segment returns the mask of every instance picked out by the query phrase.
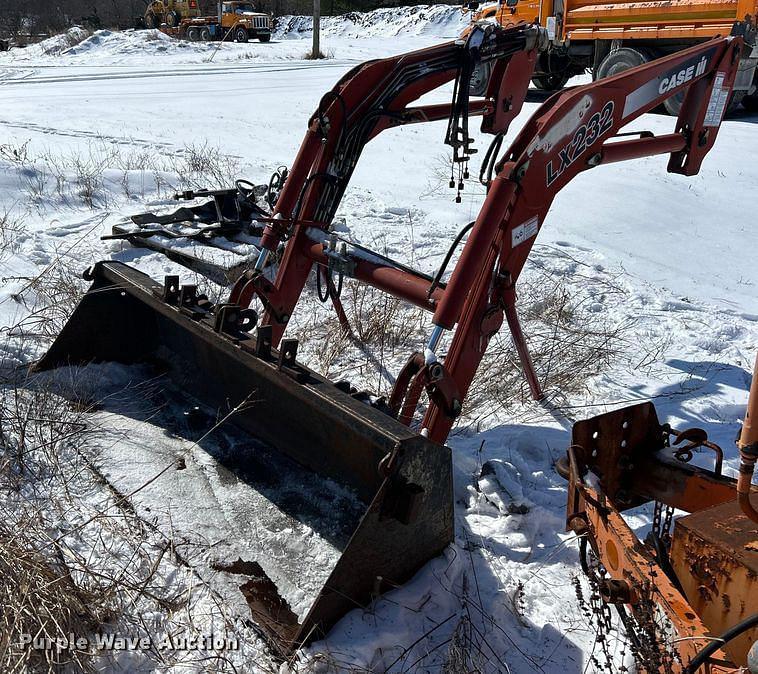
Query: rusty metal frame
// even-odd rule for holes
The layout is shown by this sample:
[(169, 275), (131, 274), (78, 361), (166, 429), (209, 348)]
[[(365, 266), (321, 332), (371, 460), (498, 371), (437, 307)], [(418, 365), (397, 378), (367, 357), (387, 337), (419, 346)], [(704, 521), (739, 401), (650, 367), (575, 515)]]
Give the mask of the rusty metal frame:
[[(655, 551), (639, 540), (621, 515), (624, 510), (654, 501), (692, 513), (718, 513), (717, 517), (726, 517), (724, 507), (737, 520), (729, 526), (740, 528), (737, 501), (737, 481), (716, 471), (696, 467), (666, 455), (675, 455), (675, 449), (669, 446), (669, 438), (676, 434), (669, 426), (660, 424), (652, 403), (642, 403), (578, 422), (574, 425), (571, 444), (562, 470), (569, 481), (566, 528), (587, 539), (611, 578), (606, 582), (614, 594), (609, 601), (627, 604), (634, 612), (642, 597), (649, 598), (664, 611), (678, 637), (673, 642), (680, 664), (675, 671), (688, 671), (686, 666), (713, 638), (700, 615), (685, 595), (681, 585), (672, 581), (663, 569)], [(707, 672), (738, 672), (738, 667), (727, 665), (728, 655), (720, 650), (712, 656), (723, 663), (710, 662)], [(752, 487), (752, 494), (758, 493), (758, 487)]]

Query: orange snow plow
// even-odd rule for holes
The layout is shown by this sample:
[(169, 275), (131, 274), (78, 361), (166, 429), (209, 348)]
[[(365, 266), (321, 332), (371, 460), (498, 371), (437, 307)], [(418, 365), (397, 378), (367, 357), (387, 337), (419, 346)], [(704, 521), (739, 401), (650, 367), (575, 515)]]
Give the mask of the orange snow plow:
[[(261, 572), (242, 587), (255, 619), (283, 654), (326, 632), (343, 614), (405, 581), (454, 540), (451, 455), (445, 443), (490, 339), (507, 321), (535, 398), (542, 396), (516, 313), (516, 282), (556, 194), (578, 174), (604, 164), (660, 154), (669, 155), (668, 171), (693, 176), (716, 140), (741, 55), (754, 42), (755, 26), (749, 22), (735, 25), (733, 34), (604, 80), (569, 90), (550, 98), (531, 117), (505, 153), (498, 157), (505, 133), (524, 102), (537, 59), (548, 38), (538, 26), (477, 26), (467, 38), (395, 57), (370, 61), (351, 70), (319, 101), (294, 164), (268, 186), (265, 212), (240, 206), (254, 192), (243, 185), (226, 195), (225, 206), (171, 216), (184, 221), (185, 231), (167, 236), (164, 223), (148, 218), (124, 235), (135, 245), (186, 236), (198, 245), (215, 237), (254, 236), (260, 255), (235, 281), (225, 302), (214, 303), (174, 275), (159, 282), (120, 262), (100, 262), (86, 274), (93, 285), (38, 368), (102, 361), (154, 364), (177, 387), (212, 411), (212, 417), (233, 423), (291, 462), (279, 468), (260, 460), (256, 469), (284, 480), (294, 468), (323, 480), (324, 489), (345, 489), (357, 500), (356, 515), (335, 533), (334, 510), (308, 517), (269, 489), (265, 499), (295, 521), (307, 519), (315, 537), (329, 538), (336, 550), (335, 561), (305, 612), (295, 612), (266, 568), (265, 550), (258, 561)], [(488, 193), (449, 278), (443, 282), (446, 264), (432, 277), (340, 237), (331, 224), (365, 144), (391, 127), (447, 119), (446, 141), (453, 153), (451, 188), (463, 189), (473, 151), (468, 119), (482, 115), (482, 132), (495, 135), (479, 176)], [(297, 361), (297, 341), (284, 336), (311, 272), (339, 320), (345, 319), (339, 291), (346, 276), (427, 310), (433, 317), (428, 339), (406, 360), (386, 401), (362, 394), (345, 382), (330, 382)], [(686, 85), (688, 92), (674, 130), (665, 135), (620, 130)], [(479, 61), (491, 63), (493, 75), (484, 99), (469, 100), (469, 81)], [(410, 105), (427, 93), (449, 82), (455, 83), (452, 103)], [(682, 83), (663, 90), (661, 80), (678, 82)]]

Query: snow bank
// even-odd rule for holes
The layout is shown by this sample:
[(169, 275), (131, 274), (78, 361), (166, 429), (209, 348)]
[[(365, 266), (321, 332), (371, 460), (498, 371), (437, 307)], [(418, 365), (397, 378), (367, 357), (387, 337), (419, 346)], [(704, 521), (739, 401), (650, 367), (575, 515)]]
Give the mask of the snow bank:
[(7, 54), (19, 57), (33, 58), (43, 56), (57, 56), (65, 53), (73, 46), (86, 39), (91, 33), (80, 26), (74, 26), (65, 32), (46, 39), (38, 43), (30, 45), (22, 49), (14, 49)]
[(129, 30), (120, 32), (107, 30), (100, 30), (78, 44), (63, 52), (63, 56), (81, 56), (85, 55), (100, 56), (120, 56), (136, 54), (184, 53), (189, 52), (207, 52), (216, 48), (215, 43), (193, 43), (183, 40), (177, 40), (155, 29), (148, 30)]
[[(96, 63), (101, 65), (130, 63), (146, 57), (155, 56), (165, 60), (166, 56), (177, 56), (171, 62), (192, 62), (205, 60), (212, 52), (221, 52), (217, 60), (242, 59), (299, 59), (303, 57), (302, 47), (291, 42), (312, 36), (312, 17), (287, 15), (276, 20), (274, 39), (284, 43), (263, 45), (255, 41), (245, 44), (191, 42), (170, 37), (155, 29), (115, 31), (99, 30), (91, 34), (79, 26), (24, 49), (15, 49), (0, 55), (0, 63), (46, 63), (53, 59), (57, 62), (63, 59), (90, 65)], [(421, 39), (450, 38), (459, 35), (468, 22), (468, 17), (462, 14), (459, 6), (443, 5), (420, 5), (404, 7), (380, 9), (365, 13), (354, 12), (335, 17), (322, 17), (321, 30), (325, 39), (345, 38), (404, 37)], [(356, 53), (354, 48), (343, 55), (354, 59)]]
[[(382, 8), (365, 13), (351, 12), (344, 15), (321, 17), (321, 33), (327, 36), (356, 37), (388, 37), (400, 35), (425, 35), (443, 37), (453, 37), (458, 35), (469, 22), (469, 17), (462, 14), (460, 6), (442, 5), (419, 5), (393, 8)], [(277, 39), (297, 39), (310, 36), (312, 29), (312, 16), (283, 16), (278, 19), (274, 34)]]

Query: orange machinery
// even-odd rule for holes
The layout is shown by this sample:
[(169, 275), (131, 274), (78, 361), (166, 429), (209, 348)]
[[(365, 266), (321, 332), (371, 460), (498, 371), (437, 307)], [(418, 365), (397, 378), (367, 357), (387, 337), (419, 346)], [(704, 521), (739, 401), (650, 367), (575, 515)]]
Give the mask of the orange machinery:
[[(636, 661), (642, 664), (642, 671), (681, 674), (758, 673), (758, 487), (751, 485), (758, 453), (758, 359), (756, 363), (745, 420), (737, 442), (740, 460), (737, 480), (722, 474), (723, 454), (719, 447), (708, 441), (705, 431), (695, 428), (679, 432), (659, 422), (654, 406), (648, 402), (610, 412), (575, 424), (567, 457), (557, 468), (570, 482), (566, 525), (579, 536), (582, 567), (589, 578), (597, 615), (608, 616), (608, 606), (616, 605)], [(652, 526), (644, 541), (638, 539), (621, 513), (647, 503), (654, 503)], [(715, 454), (714, 468), (710, 470), (689, 463), (701, 449)], [(689, 514), (675, 518), (675, 508)]]
[[(520, 23), (537, 23), (547, 29), (551, 39), (551, 49), (541, 56), (533, 82), (539, 89), (552, 90), (562, 88), (569, 78), (591, 68), (594, 79), (613, 75), (632, 67), (705, 41), (719, 35), (728, 35), (735, 20), (758, 16), (758, 0), (665, 0), (605, 2), (601, 0), (504, 0), (496, 5), (485, 6), (473, 15), (474, 20), (490, 19), (506, 27)], [(733, 106), (741, 102), (750, 110), (758, 109), (756, 71), (758, 49), (749, 58), (743, 59), (735, 86)], [(665, 107), (671, 114), (678, 114), (684, 96), (670, 98)], [(476, 79), (482, 91), (489, 74), (482, 72)]]

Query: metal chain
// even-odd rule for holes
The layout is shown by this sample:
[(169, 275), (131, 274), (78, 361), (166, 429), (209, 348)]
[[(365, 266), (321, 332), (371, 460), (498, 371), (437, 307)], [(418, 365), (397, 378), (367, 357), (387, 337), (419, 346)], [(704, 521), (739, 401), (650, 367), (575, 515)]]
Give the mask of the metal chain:
[(610, 634), (614, 630), (610, 606), (603, 600), (600, 594), (600, 580), (605, 577), (606, 571), (602, 565), (587, 545), (585, 549), (587, 578), (590, 589), (589, 601), (585, 598), (579, 578), (575, 576), (573, 580), (577, 598), (580, 608), (591, 627), (594, 626), (596, 633), (596, 644), (600, 646), (601, 654), (596, 656), (593, 650), (591, 659), (596, 671), (618, 672), (627, 670), (617, 668), (610, 650)]
[[(599, 591), (600, 581), (608, 574), (587, 543), (585, 569), (591, 593), (588, 601), (585, 597), (579, 578), (575, 577), (573, 581), (579, 606), (590, 625), (596, 628), (596, 643), (600, 646), (601, 656), (592, 655), (591, 660), (597, 671), (622, 672), (630, 671), (623, 663), (627, 647), (637, 666), (649, 672), (675, 673), (675, 665), (682, 665), (677, 649), (669, 648), (667, 636), (670, 629), (667, 618), (659, 609), (653, 597), (655, 586), (650, 580), (635, 589), (638, 599), (633, 611), (627, 611), (624, 606), (617, 606), (624, 634), (613, 626), (610, 605), (603, 600)], [(623, 646), (618, 658), (622, 664), (616, 667), (611, 653), (609, 636), (615, 628)]]
[(652, 528), (652, 533), (656, 536), (668, 547), (670, 540), (670, 534), (672, 523), (674, 508), (659, 501), (655, 501)]

